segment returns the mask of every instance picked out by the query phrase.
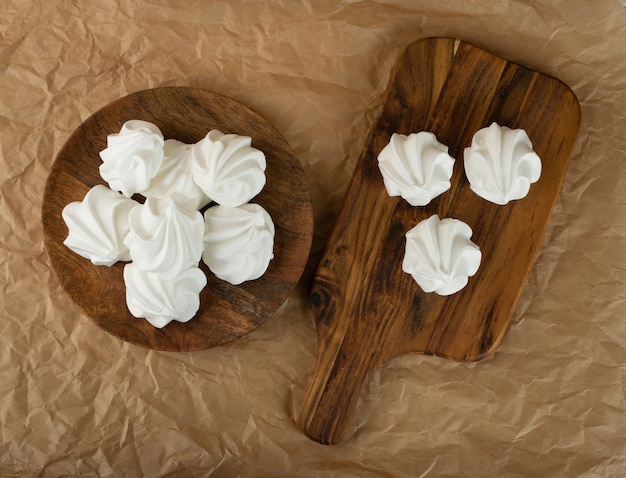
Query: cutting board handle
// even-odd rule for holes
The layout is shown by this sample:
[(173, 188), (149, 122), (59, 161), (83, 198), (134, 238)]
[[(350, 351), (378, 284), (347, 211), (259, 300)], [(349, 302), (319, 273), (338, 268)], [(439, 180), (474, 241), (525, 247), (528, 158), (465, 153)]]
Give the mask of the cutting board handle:
[[(311, 292), (317, 322), (318, 340), (318, 355), (316, 367), (308, 390), (300, 410), (299, 423), (304, 433), (313, 440), (323, 444), (335, 444), (342, 440), (351, 423), (362, 386), (370, 374), (380, 363), (379, 351), (373, 355), (371, 344), (367, 343), (371, 335), (361, 329), (366, 325), (358, 318), (352, 317), (352, 311), (339, 309), (341, 302), (334, 300), (334, 296), (320, 280), (315, 280)], [(325, 321), (332, 317), (332, 324)]]
[(339, 357), (332, 363), (319, 359), (310, 385), (300, 411), (300, 425), (304, 433), (311, 439), (320, 443), (330, 445), (336, 444), (344, 438), (347, 429), (350, 425), (362, 385), (373, 368), (364, 354)]

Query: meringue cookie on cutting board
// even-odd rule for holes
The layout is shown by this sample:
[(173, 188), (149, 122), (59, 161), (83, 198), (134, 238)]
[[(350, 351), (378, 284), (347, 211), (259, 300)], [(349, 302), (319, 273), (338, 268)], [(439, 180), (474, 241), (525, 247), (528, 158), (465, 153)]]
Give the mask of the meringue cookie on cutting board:
[[(364, 381), (374, 369), (393, 356), (408, 353), (425, 353), (459, 361), (477, 361), (493, 353), (502, 339), (536, 253), (563, 180), (578, 131), (581, 114), (576, 97), (568, 87), (557, 80), (495, 56), (479, 48), (451, 38), (429, 38), (413, 42), (398, 58), (385, 92), (382, 111), (365, 142), (345, 198), (313, 278), (311, 292), (319, 344), (317, 364), (301, 409), (298, 423), (311, 439), (328, 444), (339, 442), (353, 430), (351, 418)], [(530, 188), (527, 196), (500, 206), (485, 200), (470, 189), (463, 167), (463, 149), (471, 145), (473, 133), (493, 123), (526, 130), (542, 163), (541, 177)], [(472, 239), (483, 253), (479, 269), (462, 290), (447, 296), (424, 292), (408, 273), (402, 271), (406, 232), (435, 213), (441, 218), (456, 218), (472, 228)], [(414, 207), (401, 198), (388, 195), (376, 158), (394, 133), (407, 135), (421, 131), (432, 132), (456, 160), (449, 189), (423, 207)]]

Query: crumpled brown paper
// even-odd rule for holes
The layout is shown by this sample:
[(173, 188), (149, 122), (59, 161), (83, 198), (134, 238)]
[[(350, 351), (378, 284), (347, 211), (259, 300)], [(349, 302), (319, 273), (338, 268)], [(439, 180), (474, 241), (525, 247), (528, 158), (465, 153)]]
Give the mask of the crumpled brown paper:
[[(0, 285), (0, 476), (150, 476), (283, 477), (548, 476), (622, 476), (626, 467), (626, 166), (626, 10), (618, 0), (430, 1), (424, 0), (271, 2), (98, 0), (89, 2), (4, 1), (0, 7)], [(392, 64), (409, 42), (434, 35), (455, 36), (504, 57), (559, 78), (574, 90), (583, 109), (580, 135), (550, 226), (507, 334), (495, 355), (486, 361), (468, 365), (420, 355), (399, 357), (378, 371), (363, 389), (351, 437), (331, 448), (309, 441), (294, 423), (315, 364), (318, 343), (306, 293), (307, 283), (338, 209), (368, 131), (376, 117)], [(300, 284), (274, 317), (248, 335), (225, 346), (194, 353), (162, 353), (127, 344), (99, 329), (74, 305), (59, 285), (44, 249), (40, 215), (45, 180), (58, 150), (76, 127), (97, 109), (130, 92), (162, 85), (197, 86), (228, 95), (250, 106), (280, 129), (302, 162), (310, 185), (317, 225), (310, 261)]]

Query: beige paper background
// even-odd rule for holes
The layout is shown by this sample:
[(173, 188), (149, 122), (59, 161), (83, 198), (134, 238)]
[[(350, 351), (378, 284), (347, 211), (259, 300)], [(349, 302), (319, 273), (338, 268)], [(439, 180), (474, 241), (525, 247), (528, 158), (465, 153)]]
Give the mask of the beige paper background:
[[(84, 2), (4, 0), (0, 7), (0, 476), (129, 476), (302, 477), (529, 476), (625, 476), (626, 462), (626, 10), (618, 0), (419, 1), (175, 1), (93, 0)], [(507, 334), (495, 355), (486, 361), (468, 365), (420, 355), (397, 358), (376, 373), (361, 395), (352, 436), (332, 448), (309, 441), (294, 423), (315, 364), (317, 342), (306, 291), (307, 281), (335, 216), (368, 131), (376, 117), (392, 64), (408, 42), (432, 35), (454, 36), (563, 80), (577, 94), (583, 111), (580, 135), (550, 226)], [(57, 282), (44, 249), (40, 215), (45, 181), (57, 152), (74, 129), (99, 108), (130, 92), (163, 85), (200, 86), (232, 97), (257, 110), (283, 133), (303, 164), (311, 189), (316, 225), (312, 255), (301, 284), (275, 316), (247, 336), (228, 345), (195, 353), (161, 353), (127, 344), (100, 330), (74, 306)]]

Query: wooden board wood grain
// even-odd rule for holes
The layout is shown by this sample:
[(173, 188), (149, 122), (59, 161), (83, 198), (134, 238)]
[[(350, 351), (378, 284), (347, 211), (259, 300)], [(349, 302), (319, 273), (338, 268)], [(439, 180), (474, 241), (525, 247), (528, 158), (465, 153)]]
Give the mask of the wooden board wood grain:
[[(67, 141), (56, 157), (46, 184), (42, 214), (46, 247), (53, 267), (63, 287), (78, 306), (103, 329), (126, 341), (154, 349), (173, 351), (192, 351), (217, 346), (245, 335), (272, 315), (285, 300), (300, 278), (309, 255), (313, 229), (313, 216), (308, 186), (301, 164), (281, 134), (259, 115), (235, 100), (203, 89), (179, 87), (162, 87), (133, 93), (106, 106), (86, 120)], [(201, 267), (207, 275), (208, 283), (201, 293), (200, 311), (189, 323), (172, 322), (162, 329), (153, 328), (146, 320), (133, 318), (126, 306), (122, 262), (111, 267), (95, 266), (62, 245), (68, 232), (60, 212), (69, 202), (82, 200), (86, 192), (96, 184), (106, 184), (99, 175), (99, 152), (105, 148), (107, 134), (118, 132), (124, 122), (132, 119), (140, 119), (152, 122), (160, 128), (166, 139), (172, 138), (189, 143), (200, 141), (211, 129), (252, 137), (252, 146), (264, 151), (267, 161), (266, 184), (262, 192), (251, 201), (265, 207), (276, 225), (274, 256), (265, 274), (259, 279), (234, 286), (216, 278), (201, 261)]]
[[(536, 254), (564, 177), (579, 128), (580, 112), (576, 96), (560, 81), (493, 55), (467, 43), (450, 38), (428, 38), (410, 44), (393, 69), (380, 116), (371, 131), (358, 162), (341, 209), (310, 287), (318, 333), (318, 361), (298, 419), (307, 436), (326, 445), (340, 441), (349, 426), (360, 388), (374, 368), (395, 355), (410, 353), (430, 354), (458, 361), (478, 361), (493, 353), (504, 334)], [(462, 220), (473, 228), (472, 240), (481, 248), (483, 259), (479, 271), (462, 291), (447, 297), (424, 293), (401, 267), (407, 230), (433, 214)], [(463, 149), (469, 146), (474, 132), (493, 123), (526, 130), (543, 163), (542, 175), (525, 199), (500, 206), (485, 201), (470, 190), (463, 168)], [(456, 159), (451, 189), (425, 207), (412, 207), (402, 199), (388, 197), (377, 164), (377, 155), (395, 132), (405, 134), (431, 130)]]

